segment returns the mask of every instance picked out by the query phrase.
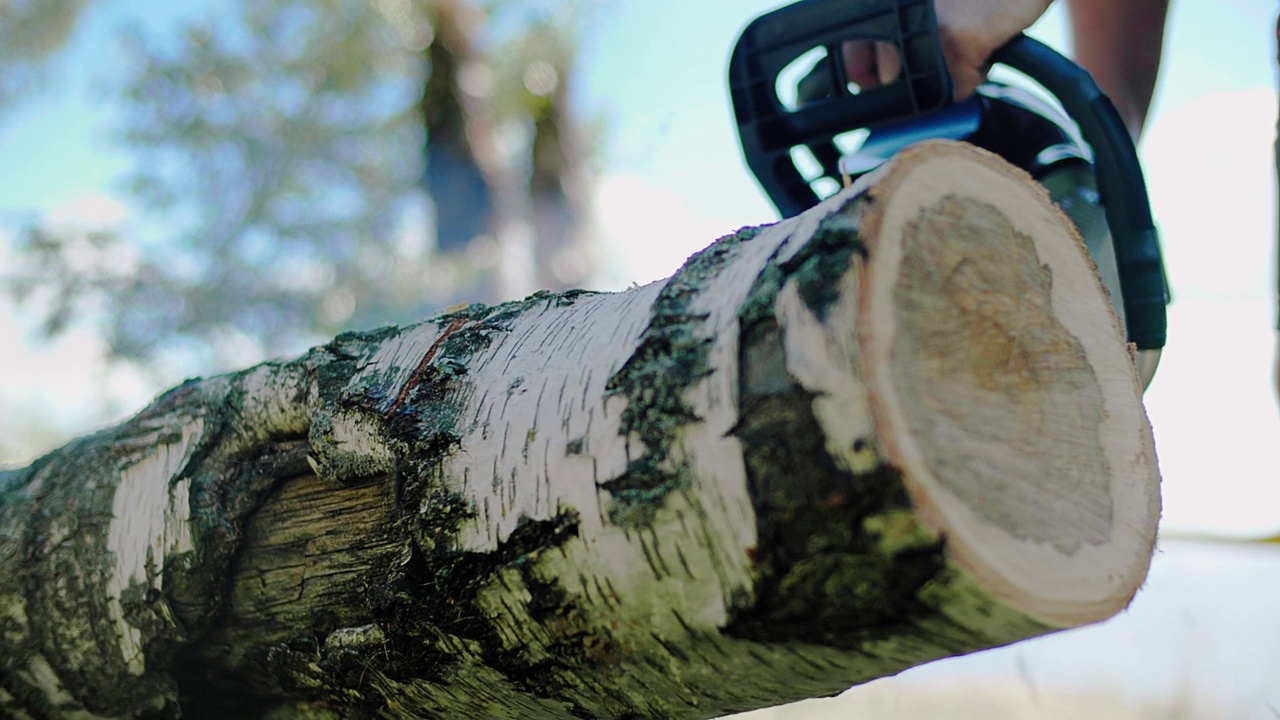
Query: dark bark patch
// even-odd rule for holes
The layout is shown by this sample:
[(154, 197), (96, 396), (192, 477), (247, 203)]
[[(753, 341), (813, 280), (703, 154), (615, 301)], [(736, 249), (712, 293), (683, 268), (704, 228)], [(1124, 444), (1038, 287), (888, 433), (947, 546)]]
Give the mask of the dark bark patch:
[(841, 213), (825, 219), (814, 234), (801, 250), (782, 264), (781, 269), (785, 276), (796, 281), (800, 296), (810, 310), (821, 320), (825, 320), (828, 307), (839, 295), (838, 279), (846, 272), (854, 256), (866, 257), (866, 247), (856, 238), (854, 226)]
[(632, 462), (625, 475), (602, 487), (614, 493), (610, 520), (616, 524), (634, 528), (649, 526), (668, 493), (688, 483), (689, 469), (685, 463), (673, 464), (669, 456), (679, 429), (700, 419), (683, 398), (684, 391), (711, 372), (708, 360), (711, 339), (700, 329), (707, 317), (689, 311), (693, 301), (725, 264), (735, 257), (740, 245), (758, 235), (759, 228), (744, 228), (734, 235), (725, 237), (690, 258), (665, 285), (653, 303), (650, 320), (633, 355), (606, 383), (606, 393), (626, 397), (627, 405), (622, 414), (620, 432), (625, 436), (637, 435), (644, 445), (644, 454)]
[[(736, 435), (742, 440), (750, 490), (759, 520), (760, 543), (753, 555), (758, 573), (754, 597), (742, 606), (726, 630), (729, 635), (768, 642), (795, 640), (853, 648), (877, 630), (930, 610), (917, 596), (920, 589), (944, 568), (943, 543), (908, 543), (898, 546), (881, 542), (881, 523), (867, 521), (875, 516), (910, 509), (910, 502), (898, 472), (886, 466), (858, 476), (839, 469), (823, 447), (823, 435), (811, 410), (813, 398), (796, 386), (790, 392), (750, 397)], [(788, 442), (777, 441), (784, 434)]]
[(743, 411), (733, 433), (741, 440), (751, 494), (758, 518), (760, 544), (751, 551), (757, 574), (753, 597), (734, 598), (735, 613), (725, 632), (732, 636), (767, 642), (800, 641), (855, 648), (867, 639), (930, 609), (918, 597), (920, 589), (943, 570), (943, 544), (913, 538), (903, 542), (883, 542), (884, 523), (874, 518), (910, 511), (910, 501), (898, 472), (886, 466), (858, 475), (840, 469), (824, 447), (824, 435), (812, 411), (813, 396), (788, 376), (774, 309), (779, 291), (788, 280), (796, 279), (804, 303), (821, 318), (836, 298), (835, 281), (863, 251), (847, 218), (829, 218), (807, 246), (784, 264), (771, 263), (758, 278), (740, 312), (739, 398)]
[(611, 493), (614, 501), (609, 511), (609, 519), (613, 524), (630, 528), (645, 528), (651, 525), (664, 499), (670, 492), (688, 487), (690, 482), (690, 473), (686, 465), (677, 466), (675, 471), (666, 470), (655, 461), (652, 453), (647, 453), (641, 458), (631, 461), (623, 474), (601, 485), (601, 487)]
[[(261, 717), (267, 708), (279, 702), (326, 701), (344, 717), (387, 717), (387, 708), (402, 700), (396, 689), (446, 687), (482, 667), (499, 671), (506, 683), (534, 697), (555, 697), (563, 687), (562, 676), (585, 661), (617, 653), (592, 633), (576, 602), (557, 581), (538, 572), (538, 559), (578, 535), (578, 513), (567, 509), (544, 521), (522, 521), (509, 539), (488, 553), (460, 552), (437, 543), (435, 547), (419, 546), (392, 564), (372, 571), (360, 581), (369, 624), (354, 628), (331, 616), (311, 616), (306, 631), (256, 651), (243, 667), (254, 666), (256, 685), (214, 690), (212, 686), (193, 681), (183, 700), (193, 717)], [(527, 616), (541, 625), (553, 642), (548, 654), (531, 660), (520, 646), (512, 650), (501, 634), (510, 630), (487, 612), (477, 598), (498, 576), (516, 570), (528, 591)], [(447, 506), (451, 499), (440, 496), (432, 513), (441, 517), (461, 517)], [(447, 536), (456, 532), (456, 522), (444, 522), (437, 530)], [(191, 662), (182, 671), (197, 679), (202, 669)], [(347, 642), (332, 641), (337, 629)], [(425, 718), (436, 716), (424, 707)]]
[[(521, 662), (519, 654), (505, 651), (495, 623), (476, 604), (477, 595), (502, 572), (514, 568), (519, 572), (531, 596), (528, 602), (528, 613), (564, 645), (561, 651), (584, 654), (591, 649), (581, 632), (572, 631), (569, 614), (574, 604), (558, 582), (541, 579), (534, 569), (542, 553), (553, 551), (578, 534), (579, 521), (577, 512), (567, 508), (548, 520), (521, 522), (509, 538), (490, 553), (458, 552), (441, 547), (419, 549), (388, 581), (372, 589), (368, 595), (373, 615), (386, 629), (396, 662), (382, 669), (391, 677), (446, 682), (460, 664), (475, 660), (504, 672), (515, 685), (525, 685), (547, 670)], [(467, 658), (467, 652), (478, 653), (479, 657)]]

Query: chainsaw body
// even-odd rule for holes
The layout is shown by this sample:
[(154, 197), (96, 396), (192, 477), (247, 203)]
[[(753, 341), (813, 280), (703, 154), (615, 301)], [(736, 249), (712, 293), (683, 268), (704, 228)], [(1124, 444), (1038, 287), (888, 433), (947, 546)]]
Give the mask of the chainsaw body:
[[(1115, 110), (1086, 72), (1044, 45), (1020, 35), (992, 59), (1021, 72), (1048, 90), (1062, 105), (1064, 112), (1023, 88), (988, 82), (970, 99), (953, 103), (951, 82), (942, 57), (931, 0), (803, 0), (755, 19), (742, 33), (730, 60), (730, 90), (745, 159), (766, 193), (785, 217), (801, 213), (840, 188), (840, 179), (854, 178), (879, 166), (909, 144), (932, 138), (963, 140), (996, 153), (1039, 180), (1081, 233), (1131, 340), (1145, 355), (1144, 381), (1149, 380), (1165, 338), (1167, 292), (1159, 246), (1134, 145)], [(846, 78), (841, 47), (850, 40), (871, 40), (892, 45), (902, 65), (897, 80), (875, 88), (857, 88)]]

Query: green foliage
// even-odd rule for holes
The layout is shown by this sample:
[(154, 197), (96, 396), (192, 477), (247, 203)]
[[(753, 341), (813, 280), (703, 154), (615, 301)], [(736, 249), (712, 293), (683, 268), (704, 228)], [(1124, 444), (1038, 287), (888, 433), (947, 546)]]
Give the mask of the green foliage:
[[(153, 37), (135, 29), (125, 34), (119, 139), (137, 160), (126, 186), (139, 219), (127, 228), (86, 238), (35, 225), (25, 231), (19, 272), (6, 283), (20, 298), (36, 296), (49, 335), (92, 309), (117, 357), (147, 360), (176, 350), (204, 371), (244, 359), (227, 356), (227, 347), (249, 345), (257, 355), (292, 352), (346, 328), (418, 320), (433, 308), (459, 300), (494, 301), (506, 293), (493, 278), (502, 229), (523, 224), (532, 148), (551, 140), (558, 151), (569, 117), (540, 129), (536, 121), (546, 100), (525, 78), (549, 67), (562, 79), (571, 71), (574, 0), (528, 3), (464, 0), (338, 2), (334, 0), (246, 0), (217, 7), (173, 36)], [(429, 214), (423, 192), (424, 144), (475, 166), (476, 190), (440, 203), (441, 224), (448, 213), (484, 215), (456, 254), (432, 256), (428, 225), (415, 234), (404, 218)], [(559, 152), (556, 175), (572, 174), (581, 157)], [(433, 85), (457, 102), (442, 102)]]
[(422, 266), (396, 246), (392, 218), (414, 178), (417, 149), (413, 113), (412, 39), (366, 4), (281, 0), (269, 3), (243, 3), (233, 20), (192, 26), (172, 48), (132, 32), (127, 43), (131, 77), (125, 89), (126, 123), (122, 138), (139, 158), (129, 188), (145, 213), (168, 226), (158, 240), (148, 244), (131, 279), (112, 294), (112, 347), (122, 355), (139, 355), (178, 334), (207, 340), (231, 329), (265, 341), (269, 351), (306, 341), (309, 335), (334, 332), (351, 320), (367, 323), (399, 319), (412, 299), (411, 286), (424, 284)]

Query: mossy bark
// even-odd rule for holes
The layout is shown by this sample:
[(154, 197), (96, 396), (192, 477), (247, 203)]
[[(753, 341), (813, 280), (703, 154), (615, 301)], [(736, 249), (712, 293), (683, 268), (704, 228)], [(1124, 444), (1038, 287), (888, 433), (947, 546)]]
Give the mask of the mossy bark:
[(865, 188), (847, 192), (799, 219), (722, 238), (668, 280), (617, 294), (538, 294), (516, 304), (464, 309), (411, 327), (348, 334), (299, 358), (182, 385), (130, 420), (0, 476), (0, 714), (16, 717), (138, 717), (705, 718), (824, 695), (937, 658), (1013, 642), (1063, 626), (1011, 601), (952, 557), (947, 531), (919, 515), (917, 492), (885, 454), (855, 354), (859, 278), (874, 269), (861, 222), (872, 202)]

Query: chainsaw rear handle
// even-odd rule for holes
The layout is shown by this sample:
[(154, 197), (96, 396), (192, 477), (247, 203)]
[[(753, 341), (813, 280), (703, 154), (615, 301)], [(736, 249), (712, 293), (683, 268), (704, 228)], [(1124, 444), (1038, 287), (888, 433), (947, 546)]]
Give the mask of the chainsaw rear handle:
[(1019, 35), (992, 55), (992, 61), (1021, 72), (1040, 84), (1054, 96), (1079, 127), (1084, 139), (1093, 149), (1096, 180), (1115, 249), (1119, 280), (1124, 303), (1128, 338), (1140, 349), (1158, 349), (1165, 345), (1167, 330), (1166, 306), (1169, 299), (1158, 236), (1152, 217), (1145, 181), (1133, 141), (1113, 103), (1099, 88), (1089, 73), (1045, 44), (1024, 35)]
[[(942, 56), (932, 0), (802, 0), (757, 17), (744, 28), (729, 59), (729, 90), (745, 158), (754, 175), (785, 217), (791, 217), (815, 205), (820, 200), (791, 162), (790, 149), (799, 145), (823, 149), (818, 158), (829, 176), (838, 176), (838, 155), (831, 138), (850, 130), (923, 115), (946, 107), (952, 100), (952, 84)], [(838, 60), (843, 42), (853, 38), (880, 39), (895, 45), (902, 60), (902, 81), (864, 90), (856, 95), (843, 91), (848, 82), (843, 64)], [(804, 52), (821, 47), (827, 51), (827, 85), (837, 92), (790, 110), (782, 106), (775, 84), (782, 71)]]

